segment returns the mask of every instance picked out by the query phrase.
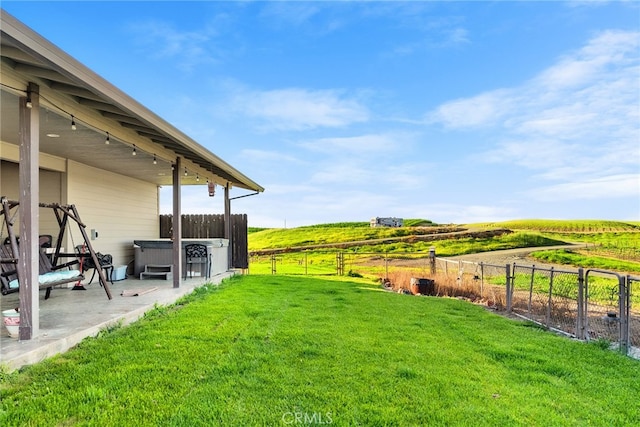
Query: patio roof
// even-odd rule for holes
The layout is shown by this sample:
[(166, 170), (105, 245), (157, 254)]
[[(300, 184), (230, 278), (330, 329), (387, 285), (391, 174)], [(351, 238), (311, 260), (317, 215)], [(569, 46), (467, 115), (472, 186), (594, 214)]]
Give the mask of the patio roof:
[[(160, 185), (172, 185), (171, 165), (178, 156), (188, 173), (182, 180), (182, 184), (193, 185), (204, 184), (208, 180), (223, 186), (228, 185), (258, 192), (265, 191), (262, 187), (198, 143), (23, 24), (5, 11), (0, 9), (0, 74), (1, 90), (0, 102), (1, 142), (18, 145), (18, 97), (26, 96), (29, 83), (38, 84), (41, 111), (40, 130), (40, 152)], [(7, 149), (0, 157), (10, 158)], [(76, 125), (76, 130), (71, 129), (72, 120)], [(111, 144), (105, 143), (107, 136)], [(132, 157), (134, 149), (137, 155)]]

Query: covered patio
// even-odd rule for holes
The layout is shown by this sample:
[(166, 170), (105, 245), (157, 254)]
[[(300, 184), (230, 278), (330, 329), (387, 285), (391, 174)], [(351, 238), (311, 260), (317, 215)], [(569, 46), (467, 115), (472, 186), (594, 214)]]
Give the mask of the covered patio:
[[(197, 287), (209, 283), (217, 285), (224, 279), (232, 276), (234, 272), (228, 271), (207, 279), (198, 276), (181, 280), (180, 287), (174, 288), (165, 280), (142, 280), (131, 278), (109, 284), (113, 296), (113, 300), (108, 300), (104, 290), (95, 280), (93, 284), (84, 286), (85, 290), (72, 290), (72, 288), (54, 288), (48, 301), (43, 300), (44, 291), (41, 292), (40, 316), (40, 334), (34, 339), (23, 341), (10, 337), (5, 326), (0, 329), (0, 363), (2, 369), (13, 370), (32, 364), (66, 351), (88, 337), (95, 336), (101, 331), (117, 325), (126, 325), (137, 320), (148, 311), (160, 306), (172, 304), (182, 297), (190, 293)], [(2, 311), (12, 309), (19, 305), (19, 297), (17, 293), (3, 296), (0, 304)]]
[[(230, 219), (232, 199), (262, 193), (263, 188), (200, 144), (120, 90), (0, 8), (0, 196), (19, 202), (19, 212), (13, 218), (16, 237), (11, 242), (17, 253), (3, 261), (16, 265), (20, 292), (2, 296), (1, 308), (20, 306), (19, 339), (2, 339), (2, 363), (13, 364), (14, 352), (44, 354), (39, 349), (42, 342), (61, 351), (78, 341), (70, 337), (90, 335), (111, 322), (136, 316), (156, 303), (170, 302), (194, 288), (197, 279), (183, 279), (185, 268), (182, 253), (182, 205), (181, 190), (184, 185), (201, 186), (203, 198), (213, 197), (220, 186), (225, 219)], [(77, 206), (89, 239), (84, 239), (95, 251), (112, 255), (114, 266), (130, 266), (134, 259), (134, 241), (159, 239), (160, 186), (171, 186), (173, 190), (172, 202), (171, 258), (162, 264), (170, 264), (172, 279), (159, 282), (158, 289), (138, 297), (121, 297), (118, 290), (131, 284), (129, 280), (113, 284), (112, 299), (108, 299), (100, 285), (92, 285), (91, 290), (79, 292), (54, 289), (50, 300), (41, 299), (39, 287), (39, 235), (58, 235), (59, 225), (52, 216), (40, 212), (43, 204)], [(224, 236), (214, 236), (224, 240), (224, 253), (213, 259), (224, 263), (214, 274), (213, 280), (229, 274), (236, 266), (232, 262), (231, 221), (225, 220)], [(70, 234), (61, 241), (52, 243), (71, 252), (79, 241)], [(240, 195), (231, 198), (231, 191), (239, 191)], [(95, 292), (96, 300), (90, 303), (90, 295)], [(150, 281), (139, 281), (146, 288)]]

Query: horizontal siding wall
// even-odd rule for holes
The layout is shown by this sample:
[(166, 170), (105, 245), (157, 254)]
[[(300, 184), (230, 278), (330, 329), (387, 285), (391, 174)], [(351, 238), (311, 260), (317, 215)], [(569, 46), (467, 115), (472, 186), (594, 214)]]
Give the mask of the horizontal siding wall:
[[(40, 177), (39, 181), (40, 189), (40, 194), (39, 201), (42, 203), (62, 203), (63, 173), (49, 170), (40, 169)], [(13, 162), (0, 161), (0, 196), (4, 196), (11, 200), (19, 200), (19, 168), (18, 164)], [(57, 221), (52, 209), (46, 208), (39, 208), (39, 234), (43, 234), (52, 235), (55, 241), (59, 229)], [(19, 226), (19, 214), (14, 217), (14, 224), (13, 228), (17, 235), (20, 229)], [(6, 225), (1, 234), (2, 241), (7, 237)], [(12, 209), (12, 213), (17, 212)]]
[[(138, 239), (158, 239), (159, 230), (159, 195), (157, 185), (148, 183), (69, 161), (68, 166), (68, 203), (75, 205), (82, 220), (87, 226), (87, 232), (90, 237), (92, 228), (98, 232), (98, 238), (90, 242), (96, 251), (113, 255), (115, 265), (129, 265), (134, 259), (133, 240)], [(73, 237), (76, 245), (82, 244), (82, 237), (76, 227)]]

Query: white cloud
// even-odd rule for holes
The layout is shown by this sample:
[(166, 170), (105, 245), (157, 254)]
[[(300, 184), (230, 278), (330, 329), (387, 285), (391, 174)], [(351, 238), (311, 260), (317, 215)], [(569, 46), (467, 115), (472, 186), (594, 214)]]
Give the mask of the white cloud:
[(585, 200), (609, 199), (629, 197), (636, 197), (640, 208), (640, 174), (624, 174), (620, 175), (615, 175), (566, 183), (533, 189), (527, 192), (529, 196), (538, 201), (552, 201)]
[(430, 201), (421, 203), (408, 203), (403, 206), (398, 215), (407, 218), (420, 218), (429, 219), (437, 223), (443, 223), (464, 224), (491, 221), (503, 221), (512, 219), (518, 216), (518, 212), (509, 206), (499, 204), (489, 205), (471, 204), (463, 203), (459, 204), (453, 203), (439, 203)]
[(309, 23), (309, 21), (321, 11), (318, 5), (312, 3), (294, 2), (273, 2), (266, 3), (261, 12), (261, 16), (269, 25), (288, 26), (293, 26), (298, 27)]
[(137, 43), (145, 48), (149, 57), (157, 59), (171, 59), (179, 57), (178, 66), (184, 69), (189, 69), (198, 64), (215, 62), (217, 57), (214, 53), (215, 48), (211, 45), (214, 32), (210, 29), (200, 29), (192, 31), (179, 31), (169, 24), (165, 22), (150, 20), (129, 25), (129, 30), (137, 35)]
[(347, 96), (343, 91), (335, 90), (312, 90), (296, 88), (287, 88), (263, 91), (239, 90), (232, 96), (231, 107), (234, 111), (259, 120), (264, 130), (307, 130), (322, 127), (343, 127), (354, 123), (368, 121), (370, 111), (355, 98)]
[(298, 145), (312, 151), (320, 152), (342, 156), (345, 154), (354, 155), (365, 155), (396, 151), (400, 150), (407, 136), (406, 135), (380, 134), (371, 134), (349, 137), (342, 137), (324, 138), (303, 142)]
[(427, 114), (425, 118), (427, 123), (442, 123), (445, 127), (452, 128), (462, 128), (483, 126), (496, 124), (498, 120), (508, 115), (513, 108), (514, 100), (509, 90), (499, 90), (478, 95), (471, 98), (455, 100), (444, 104), (439, 107), (434, 111)]
[(250, 161), (262, 163), (266, 163), (271, 165), (281, 163), (279, 162), (297, 163), (302, 162), (294, 156), (280, 152), (274, 151), (263, 150), (253, 149), (243, 149), (241, 153), (243, 158), (245, 158)]
[(543, 130), (547, 128), (553, 133), (557, 128), (575, 130), (580, 128), (585, 123), (593, 122), (594, 114), (611, 120), (611, 115), (623, 112), (626, 119), (634, 111), (637, 119), (637, 108), (629, 112), (629, 102), (636, 100), (632, 107), (637, 107), (638, 94), (637, 89), (640, 60), (640, 33), (607, 31), (592, 39), (585, 47), (566, 57), (520, 87), (495, 90), (469, 98), (455, 100), (444, 104), (426, 115), (425, 120), (430, 123), (440, 123), (449, 128), (463, 128), (493, 125), (528, 132), (537, 128)]
[(456, 100), (442, 105), (426, 115), (427, 121), (440, 123), (448, 129), (474, 130), (472, 129), (492, 130), (493, 148), (475, 157), (481, 160), (539, 171), (532, 179), (556, 183), (533, 190), (526, 194), (537, 200), (593, 199), (619, 197), (640, 197), (637, 173), (640, 162), (640, 94), (638, 90), (638, 78), (640, 74), (640, 32), (606, 31), (594, 37), (582, 48), (562, 58), (556, 63), (519, 87), (500, 89), (469, 98)]

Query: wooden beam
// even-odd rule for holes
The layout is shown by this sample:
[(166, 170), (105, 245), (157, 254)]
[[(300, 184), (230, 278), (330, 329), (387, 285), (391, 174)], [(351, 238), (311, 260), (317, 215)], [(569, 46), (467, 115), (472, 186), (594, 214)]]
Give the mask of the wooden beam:
[(39, 334), (39, 222), (38, 217), (39, 195), (39, 87), (33, 83), (29, 83), (26, 97), (20, 97), (19, 112), (20, 144), (19, 177), (19, 203), (20, 232), (19, 259), (17, 267), (21, 290), (19, 294), (20, 306), (19, 340), (29, 340)]
[(228, 239), (227, 262), (227, 270), (229, 270), (232, 264), (232, 248), (233, 242), (231, 230), (231, 213), (230, 192), (230, 188), (231, 184), (227, 182), (225, 186), (224, 197), (224, 229), (225, 239)]
[(172, 251), (173, 263), (173, 288), (179, 288), (182, 275), (182, 242), (181, 199), (181, 158), (177, 156), (173, 171), (173, 210), (172, 227), (173, 231), (172, 235), (173, 243)]

